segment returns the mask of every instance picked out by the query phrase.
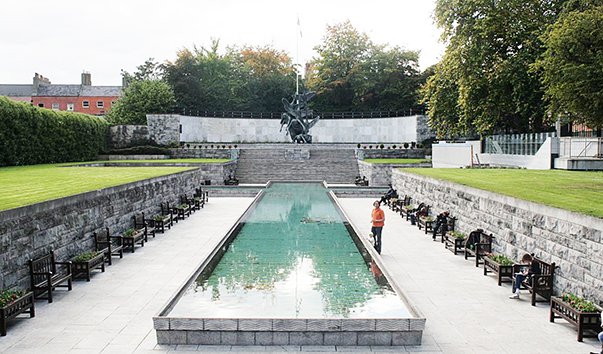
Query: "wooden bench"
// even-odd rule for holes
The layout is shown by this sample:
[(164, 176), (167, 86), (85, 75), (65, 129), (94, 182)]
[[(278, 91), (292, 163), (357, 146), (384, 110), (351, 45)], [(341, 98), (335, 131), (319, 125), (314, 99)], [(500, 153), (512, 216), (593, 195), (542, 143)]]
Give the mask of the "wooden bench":
[[(49, 253), (36, 259), (29, 259), (29, 268), (31, 287), (35, 299), (47, 299), (49, 303), (53, 302), (52, 292), (59, 287), (68, 289), (68, 291), (72, 290), (72, 275), (71, 262), (56, 262), (54, 252), (52, 249)], [(41, 296), (46, 293), (46, 297)]]
[[(553, 283), (555, 270), (556, 266), (554, 262), (550, 263), (545, 262), (537, 258), (532, 255), (533, 259), (532, 262), (538, 263), (540, 270), (540, 274), (534, 274), (524, 279), (520, 285), (520, 289), (527, 289), (531, 294), (531, 302), (532, 306), (535, 306), (536, 302), (549, 302), (553, 292)], [(526, 265), (516, 264), (513, 267), (513, 284), (516, 282), (515, 274), (520, 273), (522, 268)], [(538, 300), (537, 295), (540, 296), (546, 300)]]
[(161, 215), (167, 216), (168, 215), (170, 216), (171, 224), (172, 226), (174, 222), (178, 223), (178, 218), (175, 209), (170, 207), (169, 201), (164, 203), (160, 203)]
[(156, 235), (155, 228), (152, 223), (152, 219), (147, 219), (146, 220), (145, 215), (143, 211), (140, 215), (135, 215), (131, 218), (133, 218), (134, 229), (137, 230), (144, 230), (145, 236), (145, 242), (148, 242), (148, 235), (152, 235), (154, 239)]
[(449, 232), (455, 231), (456, 222), (457, 218), (455, 217), (448, 216), (447, 215), (445, 223), (446, 221), (445, 228), (443, 224), (438, 226), (437, 217), (434, 227), (434, 228), (438, 227), (434, 231), (433, 229), (434, 235), (433, 239), (436, 240), (436, 239), (439, 233), (441, 243), (444, 243), (444, 239), (446, 234)]
[(488, 254), (492, 253), (492, 244), (494, 237), (492, 234), (488, 234), (484, 233), (482, 229), (478, 229), (471, 232), (467, 238), (465, 245), (464, 254), (465, 259), (468, 259), (470, 257), (475, 257), (475, 266), (479, 267), (482, 259)]
[(194, 197), (201, 198), (202, 198), (203, 202), (203, 205), (208, 203), (209, 201), (209, 191), (205, 190), (204, 190), (201, 188), (196, 188), (195, 190)]
[(108, 227), (103, 230), (99, 232), (94, 232), (93, 237), (95, 245), (95, 250), (104, 252), (105, 256), (105, 261), (110, 265), (112, 265), (112, 256), (119, 256), (119, 258), (123, 258), (123, 240), (122, 236), (111, 236), (109, 232), (109, 228)]
[(419, 221), (421, 218), (425, 218), (429, 216), (430, 210), (430, 205), (425, 205), (424, 203), (420, 203), (414, 210), (410, 215), (410, 220), (413, 225), (416, 224), (421, 230), (421, 225)]
[(393, 211), (398, 213), (401, 212), (401, 209), (403, 206), (410, 205), (411, 201), (411, 197), (407, 195), (405, 195), (405, 196), (401, 198), (399, 197), (393, 204), (392, 209)]
[(419, 230), (424, 229), (426, 235), (430, 230), (432, 233), (433, 229), (433, 224), (435, 221), (432, 216), (427, 215), (425, 216), (420, 216), (417, 221), (417, 225), (419, 229)]

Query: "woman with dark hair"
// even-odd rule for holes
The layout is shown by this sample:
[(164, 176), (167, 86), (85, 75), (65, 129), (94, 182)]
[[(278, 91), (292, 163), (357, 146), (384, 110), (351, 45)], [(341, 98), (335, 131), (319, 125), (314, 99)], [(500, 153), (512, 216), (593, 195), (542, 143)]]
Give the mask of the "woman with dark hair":
[(520, 290), (521, 284), (525, 279), (534, 275), (540, 274), (541, 271), (538, 263), (533, 261), (532, 255), (528, 254), (524, 254), (521, 259), (521, 263), (520, 272), (514, 274), (513, 287), (513, 294), (508, 298), (513, 299), (519, 299), (520, 295)]

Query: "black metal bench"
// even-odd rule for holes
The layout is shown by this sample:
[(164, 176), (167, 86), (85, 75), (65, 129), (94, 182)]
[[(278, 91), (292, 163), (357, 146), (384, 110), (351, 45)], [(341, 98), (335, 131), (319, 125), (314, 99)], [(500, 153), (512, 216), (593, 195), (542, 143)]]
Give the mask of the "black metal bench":
[(109, 228), (108, 227), (103, 230), (98, 232), (93, 232), (93, 237), (95, 244), (95, 250), (104, 252), (105, 256), (105, 261), (110, 265), (112, 265), (112, 256), (119, 256), (119, 258), (123, 258), (123, 240), (122, 236), (111, 236), (109, 232)]
[[(550, 263), (545, 262), (537, 258), (533, 256), (532, 262), (538, 263), (540, 270), (540, 274), (534, 274), (525, 278), (520, 285), (520, 289), (527, 289), (531, 294), (531, 302), (532, 306), (535, 306), (536, 302), (549, 302), (553, 292), (553, 283), (556, 266), (554, 262)], [(516, 281), (515, 274), (522, 272), (520, 269), (526, 265), (516, 264), (513, 267), (513, 285)], [(537, 295), (540, 296), (546, 300), (538, 300)]]
[[(29, 268), (31, 287), (35, 299), (47, 299), (49, 303), (53, 302), (52, 292), (57, 288), (67, 288), (69, 292), (72, 288), (72, 275), (71, 262), (56, 262), (54, 252), (52, 249), (49, 253), (36, 259), (29, 259)], [(46, 297), (41, 296), (46, 293)], [(62, 284), (67, 283), (66, 286)]]
[(465, 259), (468, 259), (470, 257), (475, 257), (475, 266), (477, 267), (481, 264), (481, 260), (488, 254), (492, 253), (492, 242), (495, 237), (491, 234), (484, 233), (482, 229), (478, 229), (471, 232), (467, 238), (465, 245), (464, 254)]

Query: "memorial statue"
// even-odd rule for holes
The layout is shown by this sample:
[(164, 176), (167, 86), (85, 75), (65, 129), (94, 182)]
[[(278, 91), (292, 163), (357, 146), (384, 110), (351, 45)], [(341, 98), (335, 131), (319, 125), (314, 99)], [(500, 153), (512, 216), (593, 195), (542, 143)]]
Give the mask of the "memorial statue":
[(308, 106), (308, 102), (317, 94), (314, 92), (305, 92), (293, 95), (293, 99), (290, 103), (285, 97), (282, 100), (285, 111), (281, 116), (281, 130), (286, 124), (286, 134), (291, 137), (292, 142), (299, 143), (312, 143), (312, 137), (309, 133), (309, 130), (317, 123), (320, 118), (319, 116), (314, 117), (313, 112)]

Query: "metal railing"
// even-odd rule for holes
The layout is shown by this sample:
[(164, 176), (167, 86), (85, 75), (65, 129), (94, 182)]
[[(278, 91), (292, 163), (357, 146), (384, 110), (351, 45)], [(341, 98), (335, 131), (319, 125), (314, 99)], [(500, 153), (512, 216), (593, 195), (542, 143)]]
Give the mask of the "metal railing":
[(527, 155), (535, 155), (540, 148), (544, 143), (548, 137), (556, 137), (556, 132), (548, 132), (546, 133), (529, 133), (517, 134), (495, 135), (486, 137), (485, 142), (485, 153), (494, 154)]
[(560, 137), (559, 156), (562, 157), (593, 158), (603, 158), (603, 138), (597, 137), (588, 138), (568, 137)]
[[(262, 112), (240, 111), (207, 111), (195, 110), (179, 109), (172, 111), (172, 114), (178, 114), (188, 116), (220, 118), (232, 118), (255, 119), (281, 119), (282, 112)], [(407, 110), (389, 111), (352, 112), (314, 112), (314, 116), (319, 116), (323, 119), (359, 119), (382, 118), (403, 117), (417, 115), (424, 115), (424, 111), (415, 109), (405, 109)]]

